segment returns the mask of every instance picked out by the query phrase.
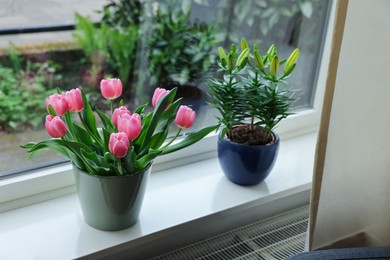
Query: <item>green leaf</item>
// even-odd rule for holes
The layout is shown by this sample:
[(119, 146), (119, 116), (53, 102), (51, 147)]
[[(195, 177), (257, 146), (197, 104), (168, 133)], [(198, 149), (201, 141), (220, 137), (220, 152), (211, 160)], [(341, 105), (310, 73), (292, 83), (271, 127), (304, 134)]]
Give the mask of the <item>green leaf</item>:
[(162, 153), (162, 151), (160, 150), (150, 150), (149, 153), (144, 156), (140, 158), (136, 161), (137, 167), (137, 168), (139, 171), (144, 170), (149, 163)]
[(93, 134), (95, 138), (99, 138), (99, 136), (97, 130), (96, 123), (93, 111), (88, 101), (84, 92), (82, 91), (81, 90), (84, 107), (83, 112), (83, 116), (82, 121), (83, 119), (83, 124), (91, 134)]
[(103, 157), (99, 155), (98, 156), (96, 152), (87, 152), (83, 149), (81, 149), (81, 154), (87, 165), (90, 170), (90, 173), (98, 174), (99, 175), (107, 175), (110, 171), (110, 167), (106, 163)]
[(153, 135), (152, 139), (150, 143), (150, 148), (153, 149), (158, 149), (163, 144), (167, 137), (169, 132), (169, 128), (167, 128), (163, 131), (161, 131)]
[(141, 133), (139, 137), (133, 141), (133, 145), (135, 148), (137, 153), (141, 152), (140, 151), (140, 148), (145, 137), (147, 133), (147, 130), (150, 124), (152, 117), (153, 114), (152, 113), (148, 113), (147, 115), (142, 117), (142, 129)]
[(177, 88), (174, 88), (167, 94), (160, 99), (155, 108), (149, 125), (147, 129), (145, 129), (146, 133), (142, 140), (143, 140), (142, 144), (141, 145), (141, 151), (138, 156), (143, 156), (148, 153), (148, 152), (150, 145), (151, 138), (159, 122), (161, 116), (168, 105), (171, 104), (176, 94)]
[(36, 145), (38, 143), (34, 142), (29, 142), (25, 144), (20, 146), (22, 148), (26, 149), (30, 149)]
[(148, 105), (147, 103), (145, 104), (140, 106), (133, 112), (139, 114), (141, 114), (139, 115), (143, 114), (143, 113), (145, 109)]
[(27, 149), (28, 152), (31, 153), (30, 158), (34, 157), (37, 153), (39, 151), (46, 149), (51, 149), (56, 151), (62, 154), (67, 157), (69, 157), (68, 150), (67, 152), (66, 147), (63, 147), (60, 139), (52, 139), (48, 140), (45, 140), (37, 143), (31, 142), (21, 146), (23, 148)]
[(62, 140), (58, 139), (52, 139), (48, 140), (45, 140), (38, 143), (35, 143), (31, 142), (21, 146), (23, 148), (27, 149), (30, 154), (29, 158), (32, 158), (36, 156), (39, 152), (46, 149), (50, 149), (55, 151), (67, 157), (79, 168), (83, 170), (86, 170), (84, 164), (84, 163), (79, 156), (63, 144)]
[(65, 114), (65, 118), (68, 128), (70, 134), (74, 140), (78, 141), (79, 139), (78, 140), (78, 135), (75, 133), (73, 123), (71, 118), (71, 114), (68, 110)]
[(97, 112), (103, 124), (105, 129), (109, 131), (113, 131), (114, 130), (114, 126), (111, 120), (107, 116), (107, 115), (98, 109), (96, 109)]
[(174, 119), (175, 119), (176, 112), (178, 109), (178, 108), (180, 105), (182, 98), (180, 98), (174, 102), (170, 105), (169, 109), (168, 109), (162, 113), (162, 114), (159, 121), (159, 126), (163, 125), (161, 124), (167, 124), (165, 123), (170, 122)]
[(75, 123), (74, 124), (74, 132), (76, 136), (77, 136), (79, 141), (87, 145), (94, 145), (93, 139), (91, 137), (87, 131), (79, 125)]
[(101, 130), (100, 133), (103, 140), (103, 144), (102, 151), (104, 153), (109, 152), (108, 146), (109, 142), (109, 139), (112, 132), (111, 133), (105, 129), (103, 128), (99, 129)]
[(200, 130), (200, 131), (192, 133), (186, 136), (183, 140), (178, 143), (174, 145), (172, 145), (164, 149), (163, 150), (161, 154), (162, 155), (174, 152), (189, 146), (197, 142), (213, 131), (217, 130), (219, 128), (219, 124), (217, 125), (213, 125)]
[(137, 156), (133, 149), (129, 149), (126, 155), (123, 159), (124, 165), (124, 167), (127, 173), (132, 173), (137, 172), (136, 163), (136, 158)]
[(84, 149), (87, 153), (93, 152), (90, 147), (83, 143), (69, 140), (59, 140), (61, 145), (62, 145), (73, 151), (75, 154), (80, 155), (81, 153), (81, 149)]
[(56, 114), (52, 106), (51, 105), (51, 104), (48, 105), (49, 113), (50, 115), (55, 116), (56, 116)]

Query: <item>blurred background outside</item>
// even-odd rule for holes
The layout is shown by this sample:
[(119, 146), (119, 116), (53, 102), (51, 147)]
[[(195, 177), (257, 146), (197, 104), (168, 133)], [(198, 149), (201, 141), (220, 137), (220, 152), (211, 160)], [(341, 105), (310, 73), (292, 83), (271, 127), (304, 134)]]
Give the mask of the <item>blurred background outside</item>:
[(100, 79), (108, 77), (119, 77), (124, 85), (123, 99), (130, 110), (143, 103), (150, 102), (152, 93), (157, 86), (168, 88), (178, 87), (178, 95), (183, 98), (183, 104), (190, 104), (197, 113), (196, 128), (214, 120), (213, 110), (207, 105), (207, 79), (211, 76), (218, 76), (217, 57), (217, 47), (222, 46), (227, 50), (232, 43), (238, 43), (244, 36), (252, 46), (257, 42), (263, 55), (273, 42), (278, 48), (280, 57), (285, 58), (296, 48), (301, 48), (299, 64), (290, 80), (291, 87), (299, 93), (299, 100), (295, 105), (294, 110), (311, 108), (315, 89), (315, 81), (319, 60), (326, 13), (329, 5), (327, 1), (315, 0), (167, 0), (163, 1), (141, 0), (77, 0), (0, 0), (0, 101), (0, 176), (60, 161), (64, 158), (51, 151), (28, 161), (26, 151), (21, 149), (20, 145), (32, 140), (37, 141), (49, 138), (44, 129), (45, 100), (58, 87), (64, 91), (81, 86), (88, 95), (94, 106), (104, 109), (106, 101), (101, 98), (99, 87)]

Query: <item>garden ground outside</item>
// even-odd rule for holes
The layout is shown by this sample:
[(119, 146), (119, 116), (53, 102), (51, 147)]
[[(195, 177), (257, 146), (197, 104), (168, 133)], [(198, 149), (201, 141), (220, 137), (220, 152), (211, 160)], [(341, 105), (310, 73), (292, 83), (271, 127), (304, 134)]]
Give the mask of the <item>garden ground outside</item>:
[[(93, 20), (98, 20), (99, 16), (95, 11), (103, 6), (109, 0), (33, 0), (0, 0), (0, 30), (3, 29), (46, 26), (53, 25), (65, 25), (74, 24), (74, 17), (76, 11), (84, 15), (89, 15)], [(32, 140), (40, 140), (48, 137), (43, 129), (39, 131), (26, 131), (18, 133), (0, 133), (0, 174), (16, 168), (22, 167), (47, 160), (45, 156), (39, 156), (35, 159), (31, 161), (25, 159), (29, 156), (26, 151), (20, 148), (20, 145)], [(31, 45), (50, 42), (72, 41), (71, 31), (65, 31), (63, 32), (31, 33), (27, 34), (5, 35), (0, 34), (0, 49), (6, 49), (11, 42), (16, 45)], [(54, 153), (47, 152), (46, 155), (53, 159), (62, 157)]]

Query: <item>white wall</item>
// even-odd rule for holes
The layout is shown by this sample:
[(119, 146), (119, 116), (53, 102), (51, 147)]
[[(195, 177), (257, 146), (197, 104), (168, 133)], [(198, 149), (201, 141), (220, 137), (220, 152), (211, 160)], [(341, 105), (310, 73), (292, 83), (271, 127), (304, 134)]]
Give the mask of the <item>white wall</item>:
[(313, 245), (314, 249), (347, 237), (356, 235), (360, 233), (360, 245), (387, 245), (390, 240), (390, 101), (390, 18), (390, 0), (350, 0), (348, 10), (340, 56), (330, 121), (323, 180), (318, 213), (317, 224), (313, 238)]

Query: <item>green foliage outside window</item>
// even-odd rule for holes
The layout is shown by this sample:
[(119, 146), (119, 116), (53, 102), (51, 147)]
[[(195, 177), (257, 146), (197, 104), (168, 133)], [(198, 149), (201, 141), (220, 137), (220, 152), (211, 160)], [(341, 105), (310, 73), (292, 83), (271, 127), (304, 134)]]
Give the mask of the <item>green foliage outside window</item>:
[(14, 47), (10, 47), (8, 59), (10, 64), (6, 67), (4, 62), (0, 66), (0, 131), (19, 131), (28, 128), (36, 128), (41, 124), (46, 113), (45, 102), (41, 102), (47, 96), (53, 93), (53, 83), (61, 79), (61, 75), (56, 73), (56, 66), (50, 62), (33, 62), (24, 59), (18, 55)]
[(147, 43), (147, 51), (149, 62), (149, 72), (152, 78), (151, 85), (160, 84), (167, 87), (173, 83), (184, 84), (189, 82), (194, 83), (199, 79), (205, 76), (210, 68), (214, 63), (215, 56), (212, 51), (214, 46), (217, 41), (216, 36), (217, 32), (217, 28), (202, 22), (196, 21), (191, 23), (190, 18), (190, 13), (184, 11), (180, 8), (165, 8), (161, 7), (158, 10), (151, 27)]
[[(138, 27), (132, 23), (124, 27), (118, 26), (112, 26), (102, 21), (99, 26), (95, 25), (90, 19), (79, 14), (76, 14), (76, 32), (72, 35), (84, 53), (90, 66), (90, 72), (95, 78), (100, 76), (100, 78), (112, 74), (121, 79), (125, 85), (130, 81), (134, 67), (135, 59), (135, 55), (138, 37)], [(93, 84), (89, 85), (96, 85), (94, 87), (99, 83), (99, 79)]]

